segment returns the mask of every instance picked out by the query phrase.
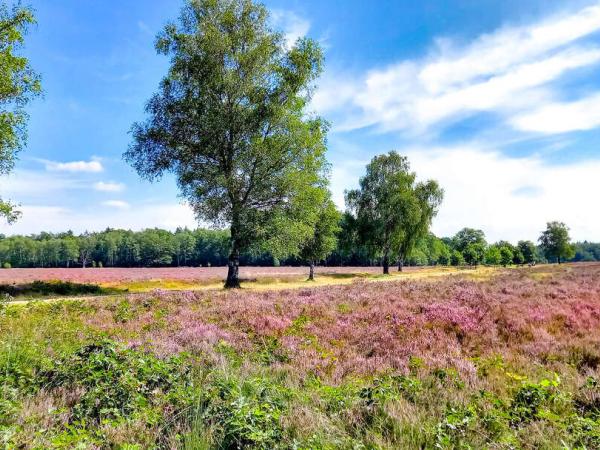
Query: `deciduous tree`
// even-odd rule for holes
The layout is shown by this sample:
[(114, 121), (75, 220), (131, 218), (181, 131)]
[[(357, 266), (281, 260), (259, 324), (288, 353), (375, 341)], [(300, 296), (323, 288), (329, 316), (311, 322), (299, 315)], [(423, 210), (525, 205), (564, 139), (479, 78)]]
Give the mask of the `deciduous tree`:
[(157, 52), (171, 56), (170, 72), (162, 81), (160, 91), (147, 104), (148, 121), (133, 126), (134, 141), (124, 156), (143, 177), (153, 179), (168, 171), (175, 174), (180, 188), (199, 218), (219, 226), (230, 225), (230, 250), (226, 288), (239, 287), (239, 253), (253, 247), (269, 247), (274, 254), (298, 253), (300, 244), (312, 233), (315, 222), (314, 191), (325, 184), (325, 141), (327, 125), (321, 118), (306, 115), (306, 108), (314, 82), (321, 71), (323, 56), (318, 44), (310, 39), (300, 39), (288, 50), (283, 35), (270, 29), (266, 8), (249, 0), (189, 0), (178, 23), (167, 25), (156, 41)]
[(337, 209), (330, 197), (328, 193), (324, 193), (324, 197), (318, 212), (318, 218), (312, 235), (303, 245), (300, 254), (301, 258), (309, 263), (310, 270), (309, 275), (309, 280), (313, 281), (315, 264), (329, 256), (337, 246), (337, 234), (340, 230), (341, 213)]
[(559, 265), (563, 260), (573, 258), (575, 255), (575, 251), (573, 245), (571, 245), (569, 233), (569, 228), (564, 223), (555, 221), (547, 223), (547, 229), (543, 232), (539, 239), (542, 248), (549, 260), (555, 259)]
[(536, 247), (534, 243), (530, 241), (519, 241), (517, 246), (523, 255), (523, 259), (525, 264), (533, 264), (536, 260)]
[(400, 156), (397, 152), (393, 151), (387, 154), (374, 157), (367, 166), (367, 174), (360, 179), (360, 188), (346, 192), (346, 203), (348, 208), (355, 216), (358, 224), (359, 234), (363, 242), (367, 243), (374, 253), (381, 256), (384, 274), (389, 274), (390, 255), (393, 249), (398, 248), (402, 231), (402, 222), (406, 211), (410, 209), (410, 203), (414, 201), (412, 189), (416, 176), (410, 169), (407, 157)]
[[(30, 26), (36, 22), (32, 10), (18, 5), (11, 8), (3, 1), (0, 5), (0, 175), (6, 175), (13, 169), (17, 153), (24, 145), (26, 134), (27, 113), (24, 108), (30, 100), (41, 92), (40, 78), (32, 69), (27, 58), (19, 55), (19, 51), (24, 43), (24, 38)], [(0, 198), (0, 215), (10, 223), (16, 220), (20, 215), (13, 204)]]

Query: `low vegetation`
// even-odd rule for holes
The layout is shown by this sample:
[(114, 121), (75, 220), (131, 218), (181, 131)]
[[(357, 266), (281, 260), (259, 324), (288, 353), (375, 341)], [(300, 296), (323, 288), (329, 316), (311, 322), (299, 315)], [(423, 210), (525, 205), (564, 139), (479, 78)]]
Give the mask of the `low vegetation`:
[(6, 448), (253, 448), (328, 449), (349, 448), (598, 448), (600, 444), (600, 333), (600, 265), (565, 265), (492, 271), (484, 276), (460, 275), (369, 284), (365, 290), (364, 280), (341, 286), (260, 292), (155, 292), (139, 296), (118, 296), (113, 299), (6, 305), (0, 310), (0, 441)]

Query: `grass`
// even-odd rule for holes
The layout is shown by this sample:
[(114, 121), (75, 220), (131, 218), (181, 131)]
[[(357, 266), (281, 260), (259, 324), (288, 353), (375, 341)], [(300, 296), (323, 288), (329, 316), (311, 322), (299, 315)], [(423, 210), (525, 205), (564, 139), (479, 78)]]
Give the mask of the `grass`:
[(331, 277), (344, 283), (324, 286), (299, 280), (281, 283), (291, 289), (275, 290), (155, 292), (136, 295), (120, 294), (107, 298), (0, 305), (0, 447), (11, 448), (355, 449), (471, 448), (590, 449), (600, 447), (600, 265), (517, 269), (452, 271), (429, 270), (386, 278), (370, 276), (359, 279)]
[[(466, 268), (433, 267), (413, 269), (403, 272), (392, 271), (390, 275), (376, 274), (366, 272), (344, 273), (329, 273), (326, 268), (322, 268), (322, 273), (317, 273), (315, 281), (308, 281), (306, 276), (282, 276), (278, 277), (264, 276), (242, 280), (242, 285), (245, 290), (257, 291), (295, 289), (313, 287), (343, 285), (363, 281), (371, 282), (390, 281), (401, 279), (415, 280), (454, 275), (461, 275), (476, 279), (484, 280), (498, 273), (501, 269), (490, 267)], [(180, 291), (186, 290), (193, 291), (223, 289), (223, 280), (214, 278), (193, 281), (160, 279), (103, 283), (99, 283), (102, 287), (135, 293), (147, 293), (156, 289)]]
[(112, 295), (126, 292), (126, 289), (111, 287), (104, 287), (96, 284), (65, 282), (57, 280), (58, 281), (35, 281), (31, 283), (4, 285), (0, 285), (0, 296), (22, 299), (33, 299), (63, 297), (101, 295)]

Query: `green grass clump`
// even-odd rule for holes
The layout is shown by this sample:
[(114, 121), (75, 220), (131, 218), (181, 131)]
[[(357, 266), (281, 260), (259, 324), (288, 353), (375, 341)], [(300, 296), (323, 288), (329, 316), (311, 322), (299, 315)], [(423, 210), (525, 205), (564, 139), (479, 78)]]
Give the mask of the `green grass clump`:
[(34, 281), (34, 282), (26, 284), (0, 285), (0, 295), (4, 294), (16, 298), (37, 298), (55, 296), (67, 297), (72, 296), (99, 295), (107, 295), (124, 291), (113, 288), (104, 288), (98, 285), (85, 283), (85, 284), (61, 281)]

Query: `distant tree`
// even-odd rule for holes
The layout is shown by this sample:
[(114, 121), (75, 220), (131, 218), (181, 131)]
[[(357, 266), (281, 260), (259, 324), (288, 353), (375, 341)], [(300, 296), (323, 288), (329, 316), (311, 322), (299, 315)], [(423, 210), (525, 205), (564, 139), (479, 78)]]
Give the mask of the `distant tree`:
[(512, 264), (513, 262), (514, 254), (512, 248), (508, 246), (504, 245), (499, 248), (501, 257), (500, 263), (505, 267)]
[(451, 249), (441, 240), (437, 239), (436, 242), (439, 247), (439, 252), (436, 254), (438, 255), (436, 263), (445, 266), (451, 265)]
[(543, 232), (539, 239), (540, 244), (546, 256), (550, 260), (555, 259), (559, 265), (564, 260), (572, 258), (575, 256), (575, 250), (573, 246), (570, 242), (569, 229), (564, 223), (555, 221), (547, 223), (547, 229)]
[(485, 247), (487, 245), (484, 232), (480, 230), (469, 228), (464, 228), (457, 233), (452, 239), (452, 244), (453, 248), (459, 251), (464, 254), (465, 251), (469, 245), (474, 244), (479, 244)]
[(309, 280), (313, 281), (315, 264), (328, 256), (335, 250), (337, 243), (337, 234), (340, 230), (341, 213), (337, 209), (335, 205), (328, 195), (326, 195), (318, 212), (318, 218), (312, 235), (303, 245), (301, 249), (300, 255), (303, 260), (308, 262), (310, 268), (309, 275)]
[[(17, 51), (23, 46), (25, 35), (31, 25), (36, 22), (32, 10), (18, 5), (11, 8), (3, 1), (0, 5), (0, 175), (6, 175), (13, 169), (17, 154), (24, 144), (26, 136), (26, 125), (28, 116), (24, 108), (33, 97), (41, 93), (40, 77), (30, 68), (28, 59), (18, 55)], [(10, 224), (16, 220), (20, 215), (13, 204), (0, 198), (0, 216), (5, 218)]]
[(188, 261), (191, 259), (196, 245), (196, 241), (193, 233), (186, 229), (184, 230), (178, 229), (175, 234), (174, 239), (174, 246), (175, 248), (177, 265), (180, 266), (182, 263), (184, 266), (188, 266)]
[(406, 198), (401, 219), (401, 233), (399, 241), (398, 254), (398, 271), (402, 271), (405, 260), (409, 256), (414, 249), (417, 242), (427, 236), (433, 218), (437, 215), (439, 207), (443, 199), (444, 193), (436, 181), (430, 180), (424, 183), (419, 183), (412, 188), (412, 195)]
[(433, 265), (450, 265), (450, 250), (446, 244), (432, 233), (430, 233), (424, 238), (420, 239), (417, 248), (421, 250), (425, 256), (427, 260), (426, 264)]
[(523, 264), (533, 264), (536, 260), (536, 256), (537, 252), (536, 247), (534, 243), (530, 241), (519, 241), (517, 246), (523, 256)]
[(524, 256), (521, 250), (518, 246), (516, 247), (512, 246), (513, 258), (513, 264), (517, 265), (521, 265), (524, 264), (525, 260)]
[(468, 244), (462, 253), (464, 257), (465, 262), (471, 266), (475, 266), (481, 264), (484, 260), (486, 251), (486, 247), (484, 243), (478, 242), (474, 242)]
[(465, 261), (463, 254), (459, 251), (457, 250), (453, 250), (450, 257), (450, 262), (452, 266), (459, 266), (464, 265)]
[(346, 192), (346, 203), (349, 211), (353, 213), (356, 219), (361, 240), (367, 244), (374, 253), (381, 256), (384, 274), (389, 274), (389, 266), (392, 249), (398, 248), (401, 240), (405, 215), (409, 214), (414, 204), (414, 197), (413, 186), (416, 176), (410, 169), (407, 157), (400, 156), (397, 152), (393, 151), (387, 154), (374, 157), (367, 166), (367, 174), (360, 179), (360, 188)]
[(79, 237), (79, 242), (78, 246), (79, 250), (79, 260), (81, 264), (84, 269), (93, 261), (92, 257), (97, 245), (97, 236), (93, 234), (87, 232)]
[(138, 234), (138, 238), (140, 253), (140, 260), (144, 266), (159, 266), (170, 265), (173, 260), (173, 235), (167, 231), (159, 229), (147, 229)]
[(79, 248), (77, 240), (73, 237), (65, 237), (60, 240), (60, 250), (59, 250), (61, 262), (68, 268), (73, 263), (77, 261), (79, 254)]
[(230, 228), (230, 249), (226, 288), (240, 287), (239, 274), (240, 254), (253, 247), (267, 249), (279, 255), (297, 253), (301, 243), (312, 233), (316, 218), (312, 191), (324, 184), (327, 123), (317, 117), (308, 117), (305, 113), (313, 83), (321, 71), (323, 55), (317, 43), (309, 39), (299, 39), (291, 49), (286, 48), (284, 35), (270, 30), (267, 8), (250, 0), (188, 0), (178, 24), (168, 24), (158, 38), (156, 48), (159, 53), (171, 56), (171, 68), (161, 84), (160, 91), (147, 104), (148, 121), (133, 125), (134, 142), (124, 156), (142, 176), (153, 180), (166, 172), (174, 172), (180, 188), (199, 218), (220, 226), (228, 224)]
[(575, 261), (582, 261), (586, 262), (596, 261), (600, 261), (600, 243), (583, 242), (579, 242), (574, 245), (576, 254), (573, 259)]
[(500, 250), (496, 245), (491, 245), (493, 246), (489, 246), (485, 254), (485, 263), (489, 265), (498, 265), (501, 263), (502, 257)]

